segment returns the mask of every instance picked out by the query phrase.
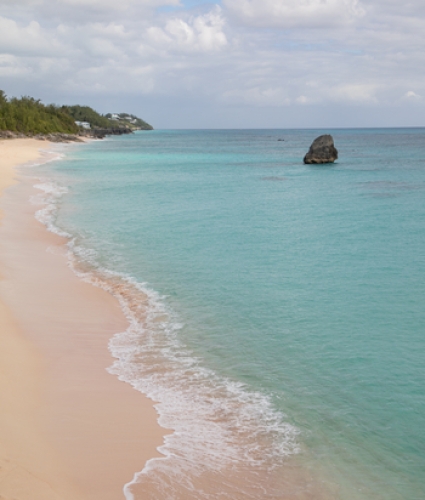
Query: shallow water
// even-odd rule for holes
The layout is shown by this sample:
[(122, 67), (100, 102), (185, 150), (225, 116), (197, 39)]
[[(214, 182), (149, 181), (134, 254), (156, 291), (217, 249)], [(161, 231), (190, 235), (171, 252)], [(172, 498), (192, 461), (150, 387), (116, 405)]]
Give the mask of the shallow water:
[(41, 194), (49, 204), (39, 217), (70, 236), (70, 249), (81, 275), (116, 294), (131, 321), (131, 328), (111, 340), (111, 351), (117, 359), (111, 370), (157, 401), (161, 425), (177, 431), (167, 437), (162, 450), (167, 459), (151, 461), (126, 489), (127, 497), (143, 498), (144, 481), (157, 484), (159, 498), (274, 498), (421, 499), (425, 497), (424, 301), (425, 297), (425, 129), (371, 130), (331, 130), (341, 157), (333, 166), (304, 166), (301, 160), (311, 142), (321, 131), (270, 130), (254, 131), (162, 131), (144, 132), (72, 148), (64, 160), (37, 168)]

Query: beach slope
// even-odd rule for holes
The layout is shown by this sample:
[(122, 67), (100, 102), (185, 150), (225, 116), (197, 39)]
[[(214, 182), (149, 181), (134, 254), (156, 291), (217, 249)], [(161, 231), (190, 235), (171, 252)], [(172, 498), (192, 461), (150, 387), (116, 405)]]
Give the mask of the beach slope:
[(0, 413), (0, 498), (5, 500), (96, 499), (110, 500), (124, 498), (123, 487), (145, 464), (148, 459), (158, 456), (157, 447), (162, 443), (163, 431), (157, 423), (157, 415), (151, 401), (106, 371), (113, 361), (107, 348), (108, 340), (113, 334), (126, 329), (127, 322), (116, 300), (106, 292), (80, 280), (67, 265), (65, 239), (49, 232), (34, 217), (35, 208), (28, 201), (34, 195), (33, 180), (20, 175), (17, 183), (15, 166), (30, 162), (42, 161), (40, 149), (48, 147), (48, 143), (31, 139), (0, 141), (0, 302), (0, 389), (2, 409)]

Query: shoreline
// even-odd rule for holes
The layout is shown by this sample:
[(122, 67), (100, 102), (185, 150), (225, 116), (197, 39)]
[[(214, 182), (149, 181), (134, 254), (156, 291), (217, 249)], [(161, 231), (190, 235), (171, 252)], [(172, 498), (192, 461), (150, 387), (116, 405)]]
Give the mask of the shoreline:
[[(159, 306), (152, 318), (143, 304), (149, 292), (123, 280), (92, 274), (89, 263), (87, 277), (85, 262), (69, 260), (69, 239), (49, 222), (49, 212), (35, 216), (40, 207), (29, 202), (40, 198), (40, 189), (47, 194), (44, 207), (55, 206), (49, 202), (50, 187), (48, 183), (43, 187), (37, 180), (40, 171), (23, 168), (19, 183), (10, 187), (0, 200), (5, 216), (0, 228), (0, 298), (12, 313), (19, 333), (31, 351), (34, 368), (29, 377), (22, 376), (19, 362), (15, 373), (36, 386), (33, 405), (28, 411), (28, 433), (36, 437), (41, 445), (21, 448), (31, 474), (54, 482), (55, 497), (30, 484), (31, 492), (20, 496), (18, 500), (97, 499), (157, 500), (167, 496), (180, 500), (198, 499), (205, 494), (213, 497), (226, 495), (236, 500), (247, 498), (264, 498), (265, 493), (281, 500), (314, 500), (335, 498), (323, 492), (323, 484), (290, 452), (274, 467), (265, 457), (255, 466), (258, 445), (265, 453), (272, 444), (269, 434), (258, 439), (251, 412), (241, 411), (239, 407), (253, 404), (255, 422), (261, 426), (264, 408), (268, 408), (268, 399), (250, 399), (250, 393), (228, 391), (226, 378), (217, 385), (199, 371), (196, 379), (181, 377), (187, 371), (187, 355), (179, 345), (172, 346), (172, 364), (162, 352), (162, 330), (156, 331), (155, 323), (162, 324), (164, 311)], [(125, 338), (121, 352), (120, 336), (129, 332), (131, 339), (130, 353), (137, 344), (146, 348), (147, 372), (139, 372), (138, 360), (127, 355)], [(160, 368), (164, 383), (155, 386), (153, 392), (149, 383), (149, 360), (162, 364)], [(292, 430), (282, 421), (280, 438), (291, 448)], [(16, 500), (16, 487), (8, 495), (3, 489), (0, 475), (0, 495), (6, 500)], [(54, 472), (31, 468), (36, 462), (51, 467)], [(156, 342), (151, 343), (145, 332), (155, 331)], [(36, 458), (32, 451), (45, 449), (45, 453)], [(116, 359), (119, 366), (107, 371)], [(192, 405), (193, 397), (197, 402), (196, 408)]]
[(7, 498), (18, 497), (23, 500), (78, 499), (111, 499), (124, 498), (123, 488), (145, 465), (149, 459), (162, 456), (157, 450), (167, 432), (159, 426), (153, 401), (106, 371), (113, 361), (107, 346), (112, 335), (126, 329), (127, 321), (116, 299), (106, 292), (80, 280), (67, 265), (65, 239), (49, 232), (34, 216), (36, 208), (28, 202), (35, 191), (31, 183), (21, 175), (17, 184), (15, 167), (41, 158), (40, 150), (49, 143), (32, 139), (16, 139), (12, 141), (0, 141), (2, 164), (0, 175), (0, 316), (2, 348), (0, 356), (1, 390), (9, 411), (3, 412), (0, 428), (0, 496)]

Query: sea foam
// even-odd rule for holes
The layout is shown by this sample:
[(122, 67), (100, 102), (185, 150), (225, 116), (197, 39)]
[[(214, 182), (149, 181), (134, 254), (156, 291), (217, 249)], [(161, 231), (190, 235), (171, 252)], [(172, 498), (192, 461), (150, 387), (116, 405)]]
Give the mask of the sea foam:
[[(171, 432), (165, 436), (163, 445), (158, 448), (163, 457), (150, 460), (140, 472), (135, 473), (133, 480), (123, 487), (127, 500), (138, 496), (132, 492), (135, 485), (145, 482), (168, 498), (180, 498), (176, 489), (184, 490), (187, 498), (193, 494), (195, 498), (219, 498), (219, 492), (194, 492), (193, 479), (211, 471), (218, 475), (232, 468), (236, 476), (238, 470), (252, 470), (259, 484), (261, 473), (266, 478), (270, 471), (283, 463), (288, 456), (298, 452), (297, 429), (284, 421), (284, 416), (274, 408), (269, 395), (249, 390), (243, 383), (223, 377), (203, 365), (202, 361), (181, 342), (178, 331), (184, 326), (178, 315), (167, 306), (166, 298), (130, 276), (115, 272), (99, 265), (97, 252), (84, 246), (82, 239), (57, 226), (56, 217), (61, 198), (68, 192), (67, 188), (47, 179), (41, 179), (34, 187), (42, 192), (31, 199), (32, 203), (43, 206), (36, 211), (36, 217), (48, 230), (68, 239), (68, 264), (81, 279), (107, 291), (117, 298), (129, 323), (127, 330), (114, 335), (109, 342), (109, 349), (115, 360), (108, 371), (154, 400), (160, 425)], [(267, 498), (267, 493), (263, 488), (261, 496), (255, 495), (248, 498)], [(244, 487), (238, 484), (239, 491)]]

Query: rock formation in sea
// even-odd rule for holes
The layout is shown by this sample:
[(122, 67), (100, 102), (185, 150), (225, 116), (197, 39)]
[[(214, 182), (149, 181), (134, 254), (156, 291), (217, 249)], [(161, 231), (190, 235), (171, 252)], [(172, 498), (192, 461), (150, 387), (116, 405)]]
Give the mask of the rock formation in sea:
[(334, 145), (334, 142), (332, 136), (328, 134), (317, 137), (312, 143), (308, 152), (305, 156), (303, 160), (305, 164), (318, 164), (333, 163), (338, 157), (338, 152)]

